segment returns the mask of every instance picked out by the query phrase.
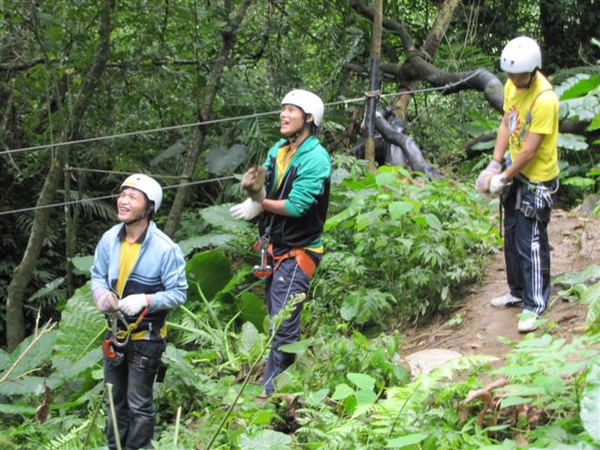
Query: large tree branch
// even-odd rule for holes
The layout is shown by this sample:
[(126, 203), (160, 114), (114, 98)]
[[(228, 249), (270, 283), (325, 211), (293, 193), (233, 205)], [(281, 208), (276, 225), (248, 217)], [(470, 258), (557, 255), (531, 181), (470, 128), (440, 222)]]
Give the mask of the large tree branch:
[(433, 26), (429, 32), (421, 50), (432, 57), (436, 53), (440, 43), (448, 28), (455, 10), (460, 3), (460, 0), (445, 0), (437, 15)]
[[(404, 51), (407, 53), (415, 49), (411, 35), (405, 25), (386, 18), (383, 18), (382, 24), (383, 28), (393, 32), (399, 35), (403, 44)], [(350, 0), (349, 5), (361, 15), (369, 20), (373, 21), (375, 14), (373, 8), (367, 6), (360, 0)]]

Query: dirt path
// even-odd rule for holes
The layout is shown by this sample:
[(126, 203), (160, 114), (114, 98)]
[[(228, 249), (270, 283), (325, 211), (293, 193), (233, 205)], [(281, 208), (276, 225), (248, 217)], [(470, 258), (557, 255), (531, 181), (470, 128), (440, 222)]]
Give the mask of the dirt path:
[[(510, 347), (502, 341), (502, 336), (512, 342), (522, 339), (516, 328), (518, 318), (521, 308), (492, 308), (489, 303), (490, 299), (507, 292), (503, 253), (501, 248), (486, 269), (486, 275), (483, 283), (473, 286), (464, 299), (459, 302), (459, 309), (450, 317), (427, 326), (406, 331), (408, 341), (405, 350), (410, 353), (426, 349), (438, 348), (456, 351), (465, 354), (487, 354), (501, 357), (509, 351)], [(552, 249), (551, 254), (551, 271), (553, 279), (559, 275), (579, 270), (593, 264), (600, 264), (600, 221), (572, 212), (559, 210), (554, 212), (549, 227), (549, 238)], [(587, 306), (566, 302), (557, 297), (560, 287), (553, 285), (550, 308), (543, 317), (549, 319), (549, 323), (543, 326), (539, 331), (547, 330), (550, 326), (553, 333), (568, 336), (581, 331), (587, 312)]]

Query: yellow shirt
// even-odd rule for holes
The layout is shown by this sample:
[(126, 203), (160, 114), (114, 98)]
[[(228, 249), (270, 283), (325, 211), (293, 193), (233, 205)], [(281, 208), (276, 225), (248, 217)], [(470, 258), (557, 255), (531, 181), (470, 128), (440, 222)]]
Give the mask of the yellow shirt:
[(125, 240), (122, 240), (120, 247), (120, 261), (118, 277), (116, 287), (116, 291), (121, 298), (127, 280), (137, 260), (141, 246), (140, 242), (129, 243)]
[(510, 157), (513, 162), (521, 151), (528, 132), (539, 134), (544, 136), (535, 156), (521, 172), (525, 176), (531, 180), (542, 182), (549, 181), (556, 178), (559, 172), (557, 147), (558, 131), (558, 99), (547, 79), (539, 72), (528, 89), (517, 89), (509, 79), (504, 88), (504, 111), (508, 113), (508, 126), (510, 131), (509, 142)]

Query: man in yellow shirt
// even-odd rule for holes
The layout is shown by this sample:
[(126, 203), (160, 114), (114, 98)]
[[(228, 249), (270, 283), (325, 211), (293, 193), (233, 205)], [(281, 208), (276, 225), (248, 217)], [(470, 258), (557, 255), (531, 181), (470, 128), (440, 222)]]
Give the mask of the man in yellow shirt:
[(152, 219), (162, 203), (162, 188), (156, 180), (144, 174), (135, 174), (128, 177), (121, 185), (121, 193), (117, 200), (117, 211), (119, 223), (104, 233), (96, 248), (91, 273), (91, 286), (93, 299), (99, 311), (106, 315), (109, 328), (103, 347), (104, 353), (103, 363), (105, 384), (111, 383), (116, 416), (114, 422), (111, 409), (107, 408), (107, 436), (109, 449), (141, 449), (152, 448), (151, 441), (154, 432), (155, 410), (153, 395), (153, 385), (161, 366), (161, 356), (166, 348), (166, 319), (168, 312), (186, 301), (187, 287), (184, 257), (179, 247), (157, 227)]
[[(534, 40), (528, 37), (517, 37), (506, 45), (501, 56), (501, 69), (509, 75), (504, 90), (504, 114), (498, 130), (492, 161), (477, 179), (476, 188), (479, 192), (489, 191), (492, 195), (500, 195), (505, 212), (504, 229), (504, 250), (508, 284), (511, 292), (491, 300), (491, 305), (495, 307), (513, 306), (523, 304), (523, 310), (518, 323), (518, 332), (529, 332), (539, 328), (539, 316), (547, 309), (550, 292), (550, 251), (547, 232), (547, 227), (553, 202), (552, 197), (558, 187), (557, 177), (559, 172), (557, 150), (558, 126), (558, 99), (549, 82), (540, 71), (542, 64), (540, 48)], [(502, 172), (502, 165), (507, 148), (506, 168)]]

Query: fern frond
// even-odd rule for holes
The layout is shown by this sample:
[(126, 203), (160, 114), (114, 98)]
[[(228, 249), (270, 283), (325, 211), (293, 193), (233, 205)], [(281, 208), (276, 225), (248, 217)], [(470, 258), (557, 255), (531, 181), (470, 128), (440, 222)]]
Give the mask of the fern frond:
[(79, 426), (70, 430), (68, 434), (54, 438), (46, 448), (48, 450), (77, 450), (81, 449), (82, 445), (81, 436), (85, 429), (86, 430), (89, 425), (89, 418)]

